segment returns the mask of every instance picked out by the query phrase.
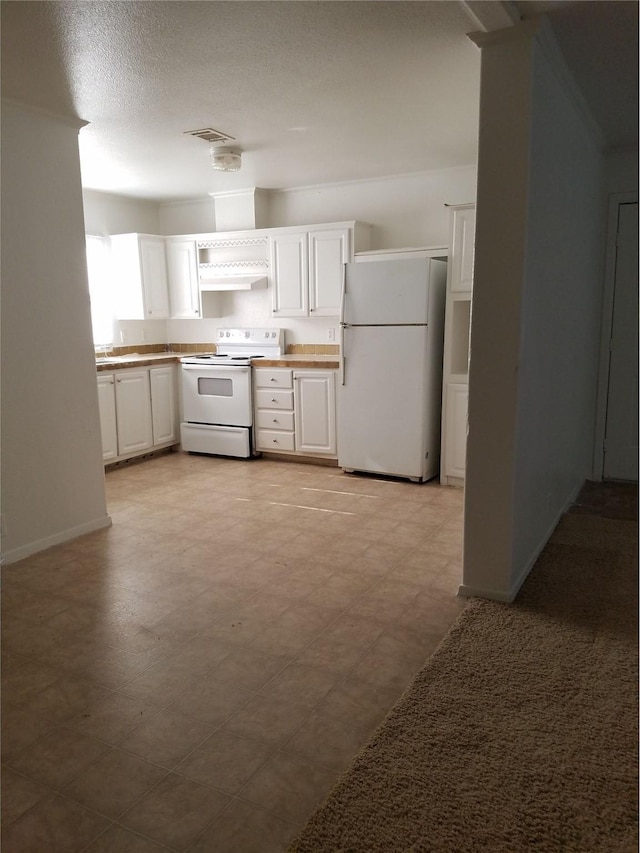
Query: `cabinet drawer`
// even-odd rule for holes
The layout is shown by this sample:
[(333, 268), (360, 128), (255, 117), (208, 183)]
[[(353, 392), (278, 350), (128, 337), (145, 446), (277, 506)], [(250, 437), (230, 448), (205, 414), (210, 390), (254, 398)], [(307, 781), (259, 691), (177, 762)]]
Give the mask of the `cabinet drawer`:
[(265, 389), (258, 389), (256, 392), (256, 403), (259, 409), (279, 409), (293, 411), (293, 391), (289, 391)]
[(254, 369), (255, 377), (255, 384), (256, 388), (272, 388), (293, 389), (293, 372), (289, 369), (278, 368), (272, 369), (262, 368)]
[(278, 431), (283, 430), (294, 430), (294, 413), (289, 411), (259, 410), (257, 413), (257, 427), (263, 429), (274, 430)]
[(279, 450), (294, 451), (295, 447), (294, 432), (282, 432), (262, 429), (258, 429), (257, 434), (257, 445), (258, 449), (267, 450)]

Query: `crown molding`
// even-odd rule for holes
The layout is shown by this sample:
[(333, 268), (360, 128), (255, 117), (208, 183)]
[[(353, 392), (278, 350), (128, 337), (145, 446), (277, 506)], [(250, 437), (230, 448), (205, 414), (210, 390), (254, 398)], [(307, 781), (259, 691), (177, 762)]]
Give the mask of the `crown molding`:
[(459, 0), (460, 4), (475, 27), (482, 31), (491, 31), (512, 26), (522, 20), (513, 0)]
[(61, 114), (33, 105), (10, 98), (2, 97), (2, 104), (19, 109), (25, 112), (49, 119), (72, 128), (78, 131), (89, 124), (90, 122), (80, 119), (76, 116)]
[(487, 32), (470, 33), (467, 37), (481, 48), (521, 40), (527, 40), (538, 45), (554, 74), (578, 113), (586, 129), (599, 149), (603, 151), (606, 149), (606, 138), (600, 126), (595, 119), (580, 88), (577, 84), (558, 43), (550, 21), (546, 15), (539, 15), (504, 29)]

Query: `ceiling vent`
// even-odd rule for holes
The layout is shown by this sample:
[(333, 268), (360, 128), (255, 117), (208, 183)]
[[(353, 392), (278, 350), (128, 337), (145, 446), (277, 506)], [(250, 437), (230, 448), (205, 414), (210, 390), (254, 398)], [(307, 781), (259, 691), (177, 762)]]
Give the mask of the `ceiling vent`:
[(184, 133), (201, 139), (211, 144), (223, 144), (230, 141), (234, 141), (234, 137), (225, 134), (212, 128), (203, 128), (184, 132)]

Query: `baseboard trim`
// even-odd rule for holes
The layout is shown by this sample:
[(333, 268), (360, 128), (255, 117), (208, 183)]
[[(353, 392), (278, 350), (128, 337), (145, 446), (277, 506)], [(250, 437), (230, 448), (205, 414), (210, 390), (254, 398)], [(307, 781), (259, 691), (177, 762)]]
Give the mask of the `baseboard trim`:
[(265, 459), (271, 459), (281, 461), (294, 462), (319, 465), (333, 467), (338, 467), (338, 462), (337, 458), (325, 457), (315, 457), (298, 454), (290, 454), (267, 451), (259, 451), (260, 455)]
[(465, 584), (461, 584), (457, 594), (462, 597), (478, 597), (511, 604), (517, 596), (523, 584), (534, 566), (542, 551), (550, 539), (561, 519), (575, 501), (583, 485), (581, 482), (580, 485), (574, 487), (560, 510), (539, 541), (537, 546), (516, 579), (507, 590), (497, 589), (486, 589)]
[(492, 600), (504, 603), (510, 603), (515, 599), (515, 594), (498, 590), (488, 589), (461, 584), (458, 589), (457, 595), (461, 597), (474, 597)]
[(77, 538), (81, 536), (112, 525), (112, 518), (108, 514), (100, 518), (35, 541), (3, 553), (0, 560), (5, 566), (52, 547)]

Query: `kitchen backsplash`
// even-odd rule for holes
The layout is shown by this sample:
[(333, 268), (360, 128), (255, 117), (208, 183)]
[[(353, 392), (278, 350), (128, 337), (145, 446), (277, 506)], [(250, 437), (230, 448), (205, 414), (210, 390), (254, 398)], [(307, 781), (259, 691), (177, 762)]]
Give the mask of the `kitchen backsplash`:
[(333, 355), (339, 355), (340, 348), (338, 344), (288, 344), (286, 347), (286, 354)]
[[(167, 344), (146, 344), (126, 346), (114, 346), (106, 349), (97, 347), (96, 351), (101, 355), (105, 354), (112, 355), (125, 355), (134, 353), (141, 354), (167, 352), (208, 352), (215, 351), (215, 343), (169, 343)], [(339, 344), (287, 344), (286, 349), (286, 354), (325, 355), (339, 355)]]

